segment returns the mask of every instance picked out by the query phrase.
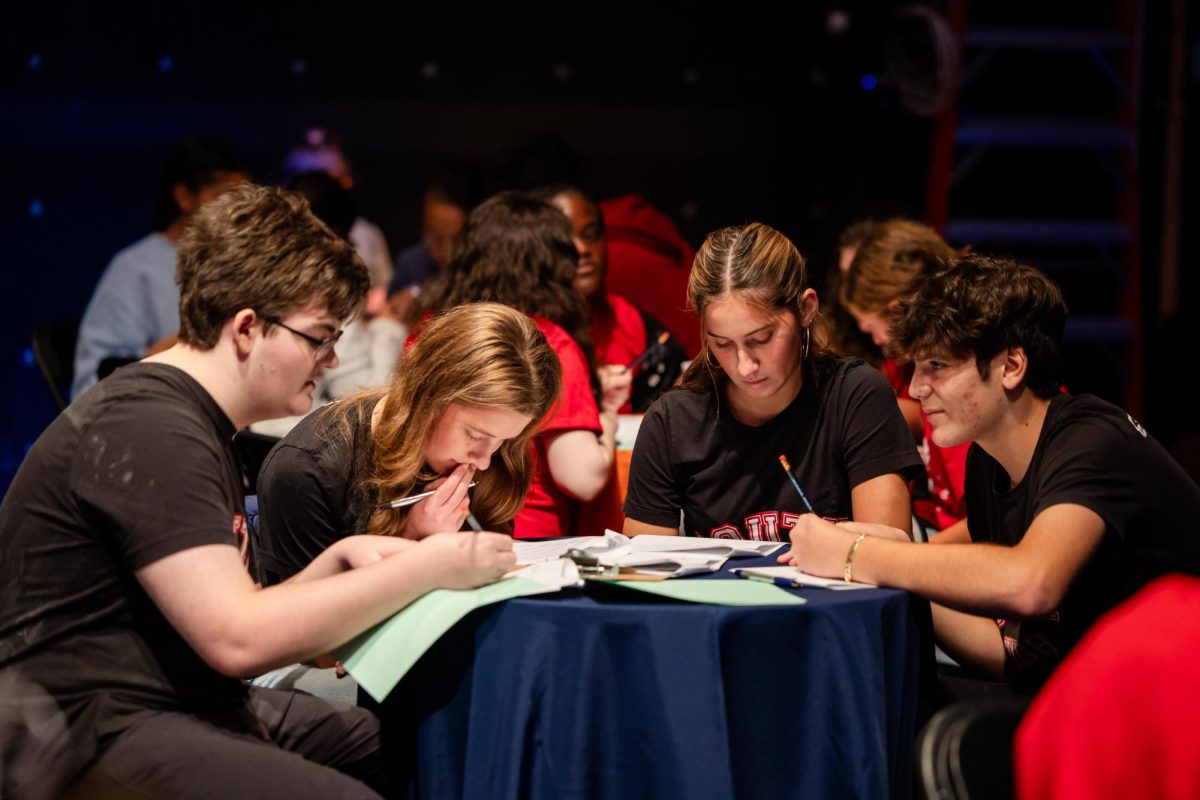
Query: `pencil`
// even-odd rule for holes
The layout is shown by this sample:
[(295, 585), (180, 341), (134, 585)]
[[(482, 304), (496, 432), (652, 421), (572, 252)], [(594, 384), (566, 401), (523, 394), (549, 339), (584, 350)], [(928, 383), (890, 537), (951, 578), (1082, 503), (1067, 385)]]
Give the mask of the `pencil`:
[(779, 460), (791, 483), (799, 495), (805, 506), (810, 513), (815, 513), (812, 505), (793, 474), (790, 465), (786, 456), (781, 454)]
[[(433, 495), (436, 490), (432, 490), (401, 498), (395, 499), (378, 505), (379, 509), (383, 510), (403, 508), (416, 503)], [(467, 488), (471, 488), (475, 486), (476, 482), (472, 481)]]
[(658, 347), (665, 343), (670, 337), (670, 333), (666, 331), (662, 331), (659, 335), (654, 343), (650, 345), (632, 361), (626, 365), (625, 370), (630, 371), (644, 360)]

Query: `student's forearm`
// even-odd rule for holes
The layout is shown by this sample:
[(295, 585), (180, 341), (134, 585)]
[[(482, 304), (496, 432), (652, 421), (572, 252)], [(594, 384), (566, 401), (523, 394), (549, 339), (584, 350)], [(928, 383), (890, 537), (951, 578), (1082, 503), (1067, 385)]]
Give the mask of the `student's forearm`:
[(364, 548), (356, 546), (368, 541), (376, 545), (371, 549), (378, 550), (383, 549), (388, 552), (379, 553), (379, 557), (389, 556), (408, 549), (415, 545), (413, 541), (399, 537), (354, 536), (336, 541), (320, 554), (302, 570), (291, 577), (287, 582), (300, 583), (340, 573), (364, 564), (355, 562), (357, 557), (360, 562), (363, 557), (359, 554)]
[(583, 501), (591, 501), (604, 489), (612, 475), (615, 452), (615, 442), (617, 419), (615, 412), (604, 412), (599, 415), (602, 429), (599, 435), (587, 430), (575, 430), (559, 434), (547, 445), (547, 455), (551, 475), (557, 485), (571, 496)]
[(967, 520), (964, 518), (941, 531), (929, 535), (928, 541), (932, 544), (969, 543), (971, 542), (970, 534), (967, 525)]
[(940, 646), (961, 665), (980, 673), (991, 679), (999, 681), (1004, 679), (1005, 652), (1000, 631), (993, 619), (964, 613), (933, 603), (931, 607), (935, 635)]
[(868, 536), (861, 542), (854, 555), (852, 569), (855, 580), (904, 589), (953, 609), (976, 615), (1033, 615), (1050, 610), (1032, 605), (1036, 598), (1031, 588), (1037, 579), (1036, 573), (1014, 548), (988, 544), (946, 544), (936, 546), (908, 543)]
[[(448, 534), (429, 538), (392, 558), (384, 547), (358, 551), (353, 561), (367, 564), (348, 572), (260, 589), (253, 584), (235, 548), (224, 545), (207, 545), (176, 552), (138, 570), (137, 578), (173, 626), (207, 663), (224, 674), (242, 677), (329, 651), (433, 589), (475, 586), (498, 577), (514, 561), (509, 537), (487, 533), (474, 535)], [(385, 537), (353, 537), (367, 541)]]
[(390, 558), (364, 568), (297, 583), (286, 583), (247, 595), (242, 606), (225, 627), (220, 639), (210, 644), (210, 654), (205, 656), (216, 669), (230, 675), (249, 676), (295, 661), (304, 661), (331, 651), (360, 632), (392, 615), (439, 585), (437, 565), (407, 554), (400, 558)]

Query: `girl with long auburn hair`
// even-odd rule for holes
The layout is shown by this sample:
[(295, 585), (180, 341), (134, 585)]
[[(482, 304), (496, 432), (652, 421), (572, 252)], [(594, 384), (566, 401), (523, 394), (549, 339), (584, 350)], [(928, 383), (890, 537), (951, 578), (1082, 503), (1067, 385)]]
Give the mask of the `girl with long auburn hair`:
[[(819, 307), (816, 292), (807, 285), (805, 260), (788, 238), (765, 224), (755, 223), (713, 232), (698, 251), (689, 280), (688, 299), (702, 321), (702, 349), (677, 388), (664, 395), (650, 409), (642, 423), (632, 461), (628, 495), (624, 506), (626, 534), (675, 534), (682, 527), (686, 535), (783, 541), (800, 515), (810, 510), (822, 516), (886, 523), (906, 531), (910, 528), (909, 496), (904, 482), (922, 463), (883, 376), (858, 359), (837, 358), (812, 334)], [(780, 455), (788, 459), (794, 479), (805, 493), (810, 509), (781, 465)]]
[[(532, 481), (530, 440), (560, 395), (560, 365), (544, 336), (527, 316), (498, 303), (477, 303), (455, 307), (431, 321), (396, 370), (388, 387), (351, 395), (304, 419), (267, 457), (258, 481), (260, 514), (257, 557), (266, 583), (287, 579), (334, 541), (350, 534), (367, 533), (418, 539), (437, 532), (460, 530), (469, 509), (487, 530), (509, 532)], [(434, 489), (434, 495), (407, 508), (383, 509), (381, 503)]]
[[(891, 329), (903, 306), (924, 284), (928, 278), (968, 252), (969, 248), (957, 250), (945, 242), (937, 232), (922, 223), (901, 219), (889, 219), (878, 224), (858, 249), (841, 286), (839, 301), (859, 326), (886, 354), (892, 342)], [(920, 450), (926, 466), (927, 488), (922, 481), (914, 492), (914, 511), (919, 520), (936, 530), (946, 530), (965, 517), (964, 488), (968, 442), (943, 449), (932, 440), (932, 430), (919, 402), (909, 394), (913, 366), (888, 357), (881, 367), (896, 396), (898, 405), (917, 441), (922, 443)], [(954, 537), (941, 537), (945, 542)]]
[(503, 303), (528, 315), (545, 336), (562, 366), (562, 398), (533, 441), (536, 469), (528, 496), (514, 523), (515, 538), (541, 538), (578, 533), (580, 502), (592, 500), (603, 490), (613, 473), (618, 410), (629, 397), (632, 376), (620, 369), (597, 371), (585, 302), (574, 286), (578, 257), (571, 223), (559, 209), (527, 193), (502, 192), (485, 201), (470, 214), (446, 273), (430, 291), (429, 307), (436, 309), (483, 300)]

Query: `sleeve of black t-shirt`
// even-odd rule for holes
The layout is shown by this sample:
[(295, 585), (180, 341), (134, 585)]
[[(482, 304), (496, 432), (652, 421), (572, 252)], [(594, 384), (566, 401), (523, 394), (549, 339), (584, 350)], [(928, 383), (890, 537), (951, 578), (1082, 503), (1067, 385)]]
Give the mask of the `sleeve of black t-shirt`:
[(1080, 418), (1053, 431), (1039, 446), (1043, 452), (1037, 487), (1030, 487), (1037, 493), (1031, 519), (1049, 507), (1061, 504), (1075, 504), (1087, 508), (1100, 516), (1107, 528), (1121, 539), (1125, 538), (1132, 516), (1147, 499), (1138, 496), (1140, 483), (1136, 478), (1139, 456), (1137, 444), (1125, 441), (1123, 437), (1138, 435), (1133, 432), (1115, 432), (1110, 424), (1100, 419)]
[(644, 523), (675, 529), (679, 526), (682, 499), (678, 484), (671, 468), (671, 438), (666, 410), (669, 394), (653, 405), (643, 418), (632, 455), (627, 493), (623, 509), (625, 516)]
[(125, 564), (134, 571), (178, 551), (209, 544), (237, 545), (234, 516), (239, 510), (231, 507), (229, 467), (208, 423), (168, 407), (133, 402), (116, 404), (90, 424), (81, 437), (79, 453), (73, 461), (68, 482), (84, 514), (92, 518), (98, 530), (107, 531)]
[(840, 403), (843, 448), (848, 482), (853, 487), (884, 474), (898, 471), (906, 482), (916, 476), (922, 464), (911, 433), (900, 412), (895, 395), (882, 374), (864, 364), (848, 369), (842, 388), (844, 394)]
[(317, 461), (307, 449), (290, 445), (286, 440), (273, 449), (264, 464), (258, 483), (258, 497), (260, 513), (257, 532), (258, 552), (264, 572), (264, 582), (271, 583), (286, 580), (304, 568), (330, 545), (348, 533), (339, 529), (340, 514), (328, 493), (330, 484)]

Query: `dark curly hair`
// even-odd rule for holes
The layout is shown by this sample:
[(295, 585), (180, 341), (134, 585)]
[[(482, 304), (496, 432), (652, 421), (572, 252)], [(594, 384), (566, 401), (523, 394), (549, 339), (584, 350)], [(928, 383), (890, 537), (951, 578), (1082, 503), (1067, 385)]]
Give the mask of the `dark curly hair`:
[(981, 376), (987, 378), (987, 365), (998, 354), (1012, 348), (1022, 347), (1028, 360), (1025, 384), (1038, 398), (1049, 398), (1058, 393), (1062, 383), (1060, 345), (1068, 309), (1056, 284), (1035, 268), (1010, 260), (971, 253), (950, 262), (946, 268), (929, 276), (908, 302), (904, 303), (892, 328), (891, 357), (913, 359), (938, 354), (964, 359), (973, 356)]
[(467, 302), (497, 302), (514, 308), (528, 315), (542, 317), (562, 327), (580, 347), (587, 361), (594, 393), (599, 392), (595, 354), (590, 335), (585, 300), (572, 288), (578, 260), (571, 223), (559, 209), (527, 193), (506, 190), (481, 203), (468, 217), (446, 271), (429, 290), (426, 310), (438, 312)]

